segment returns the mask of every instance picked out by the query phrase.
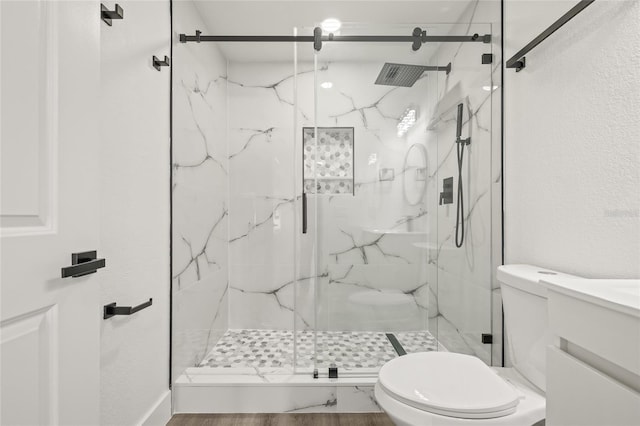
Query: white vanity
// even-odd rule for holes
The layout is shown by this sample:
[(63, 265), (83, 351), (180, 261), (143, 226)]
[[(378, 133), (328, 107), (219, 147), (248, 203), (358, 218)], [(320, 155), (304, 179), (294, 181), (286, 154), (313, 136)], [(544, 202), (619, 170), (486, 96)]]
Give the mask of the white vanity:
[(549, 324), (554, 343), (547, 350), (547, 426), (592, 425), (623, 426), (640, 425), (640, 280), (609, 280), (548, 277), (543, 283), (548, 287), (548, 306)]

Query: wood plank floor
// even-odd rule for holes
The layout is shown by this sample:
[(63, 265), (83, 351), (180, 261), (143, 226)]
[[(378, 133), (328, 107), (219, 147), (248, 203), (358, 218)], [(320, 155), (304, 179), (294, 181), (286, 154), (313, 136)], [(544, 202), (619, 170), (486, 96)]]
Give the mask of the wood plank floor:
[(177, 414), (173, 416), (167, 426), (393, 426), (393, 423), (386, 414), (382, 413), (280, 413), (276, 414)]

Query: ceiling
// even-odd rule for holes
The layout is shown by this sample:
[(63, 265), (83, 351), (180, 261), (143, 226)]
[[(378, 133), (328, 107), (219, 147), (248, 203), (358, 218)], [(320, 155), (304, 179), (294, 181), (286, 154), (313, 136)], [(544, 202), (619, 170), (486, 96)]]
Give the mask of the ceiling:
[[(243, 1), (194, 0), (207, 28), (199, 28), (204, 34), (221, 35), (292, 35), (295, 27), (300, 35), (311, 35), (314, 28), (323, 20), (332, 16), (344, 22), (340, 34), (384, 35), (393, 34), (410, 35), (414, 26), (420, 26), (432, 34), (447, 34), (452, 25), (445, 23), (456, 23), (464, 11), (474, 0), (371, 1), (303, 0), (275, 1)], [(345, 60), (358, 61), (423, 62), (435, 52), (437, 45), (425, 45), (418, 53), (412, 52), (409, 43), (335, 43), (325, 43), (321, 52), (320, 60), (326, 61)], [(222, 51), (229, 61), (253, 62), (291, 61), (293, 57), (293, 47), (291, 43), (218, 43)], [(303, 60), (313, 60), (313, 49), (311, 43), (298, 43), (298, 59)], [(196, 29), (176, 29), (193, 34)]]

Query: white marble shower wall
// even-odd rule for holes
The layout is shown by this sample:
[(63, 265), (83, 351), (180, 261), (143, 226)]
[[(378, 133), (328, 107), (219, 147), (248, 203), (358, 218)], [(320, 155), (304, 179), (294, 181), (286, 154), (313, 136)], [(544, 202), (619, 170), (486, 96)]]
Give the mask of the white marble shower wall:
[[(452, 72), (438, 84), (438, 106), (428, 128), (438, 136), (430, 141), (429, 152), (437, 152), (437, 179), (438, 191), (442, 191), (442, 179), (454, 177), (454, 204), (435, 207), (437, 213), (430, 216), (432, 226), (437, 226), (437, 249), (429, 252), (429, 263), (437, 265), (438, 339), (449, 350), (476, 355), (489, 364), (501, 365), (501, 300), (494, 276), (495, 269), (501, 262), (501, 203), (500, 76), (501, 62), (499, 24), (500, 14), (499, 5), (494, 2), (474, 2), (459, 20), (471, 24), (458, 24), (451, 29), (452, 34), (493, 33), (492, 44), (461, 43), (443, 45), (435, 56), (452, 62)], [(471, 137), (471, 143), (465, 150), (463, 167), (465, 238), (462, 248), (455, 247), (456, 202), (458, 191), (458, 171), (455, 138), (456, 108), (459, 103), (464, 105), (462, 138)], [(482, 344), (481, 337), (483, 333), (493, 333), (496, 345)], [(493, 64), (481, 65), (481, 54), (494, 53)]]
[[(415, 245), (428, 242), (428, 229), (426, 201), (430, 194), (411, 203), (406, 199), (404, 188), (412, 189), (418, 182), (415, 167), (405, 167), (405, 155), (414, 143), (426, 148), (425, 118), (429, 115), (429, 83), (436, 78), (434, 74), (426, 74), (410, 88), (378, 85), (374, 83), (385, 61), (366, 63), (342, 62), (328, 63), (319, 74), (318, 81), (332, 81), (333, 87), (327, 90), (320, 89), (318, 96), (318, 126), (354, 127), (355, 195), (317, 196), (318, 263), (327, 276), (318, 289), (317, 312), (318, 330), (371, 330), (384, 331), (423, 330), (427, 328), (427, 318), (430, 299), (426, 276), (427, 266), (423, 249)], [(400, 115), (410, 107), (418, 110), (418, 121), (405, 137), (398, 137), (396, 128)], [(426, 59), (415, 58), (419, 63)]]
[[(309, 234), (301, 235), (300, 201), (302, 174), (302, 127), (314, 125), (313, 64), (301, 63), (298, 67), (298, 98), (294, 100), (293, 63), (231, 63), (229, 67), (230, 279), (230, 328), (292, 329), (295, 319), (298, 329), (317, 327), (322, 330), (420, 330), (426, 328), (427, 307), (429, 302), (424, 251), (412, 244), (426, 241), (427, 214), (425, 201), (411, 205), (404, 199), (403, 186), (406, 174), (415, 179), (415, 170), (403, 171), (405, 154), (414, 142), (426, 147), (427, 88), (429, 77), (425, 75), (412, 89), (373, 85), (383, 63), (320, 62), (318, 82), (332, 81), (334, 87), (318, 92), (317, 126), (354, 128), (355, 195), (309, 195)], [(423, 115), (408, 136), (399, 139), (396, 134), (397, 119), (409, 105), (418, 106)], [(378, 175), (383, 168), (393, 170), (394, 180), (381, 181)], [(294, 279), (295, 261), (298, 265), (297, 285)], [(299, 106), (294, 125), (294, 102)]]
[(294, 304), (294, 232), (296, 224), (294, 196), (294, 176), (293, 63), (229, 63), (228, 105), (229, 109), (229, 244), (230, 266), (230, 328), (292, 329)]
[[(173, 53), (173, 126), (172, 149), (173, 159), (172, 218), (173, 332), (173, 374), (175, 378), (188, 367), (197, 366), (228, 328), (228, 253), (228, 191), (227, 114), (227, 62), (214, 43), (180, 44), (174, 36)], [(206, 28), (192, 2), (173, 2), (174, 33), (189, 33), (198, 28), (206, 32)]]

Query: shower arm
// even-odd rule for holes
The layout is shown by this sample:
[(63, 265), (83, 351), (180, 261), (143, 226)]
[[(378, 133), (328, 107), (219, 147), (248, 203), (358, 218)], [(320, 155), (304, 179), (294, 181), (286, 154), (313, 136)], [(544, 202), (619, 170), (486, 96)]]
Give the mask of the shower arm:
[(314, 43), (314, 49), (320, 51), (324, 42), (411, 42), (414, 51), (418, 50), (422, 44), (429, 42), (474, 42), (491, 43), (491, 35), (487, 34), (481, 35), (477, 34), (460, 36), (428, 36), (425, 31), (417, 27), (413, 30), (413, 34), (409, 36), (389, 36), (367, 35), (349, 35), (341, 36), (331, 33), (323, 36), (321, 28), (315, 27), (313, 36), (248, 35), (202, 35), (201, 30), (196, 30), (194, 35), (179, 34), (179, 39), (181, 43), (195, 42), (197, 43), (204, 42), (309, 42)]

